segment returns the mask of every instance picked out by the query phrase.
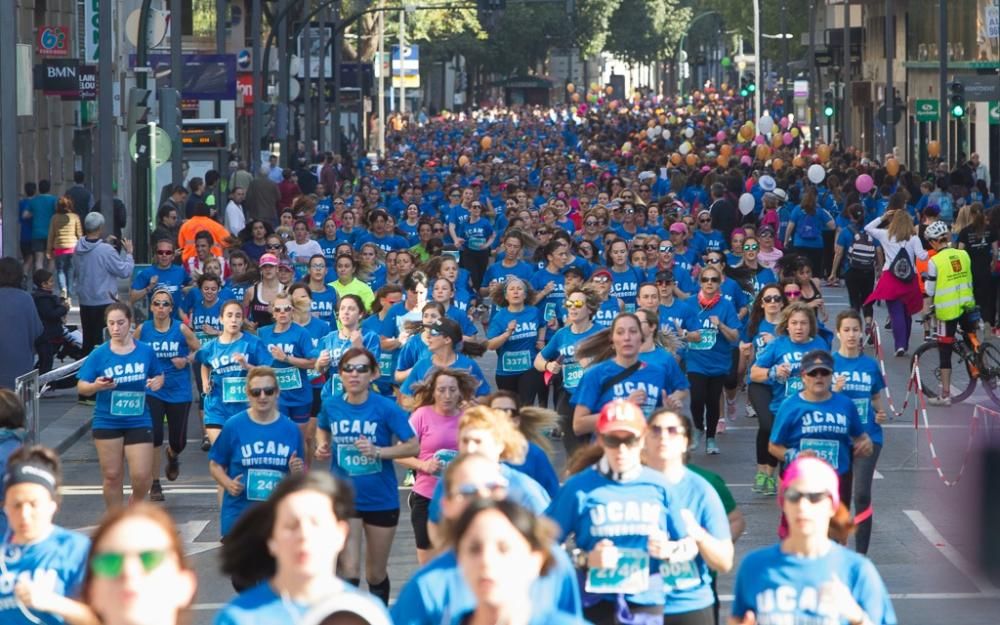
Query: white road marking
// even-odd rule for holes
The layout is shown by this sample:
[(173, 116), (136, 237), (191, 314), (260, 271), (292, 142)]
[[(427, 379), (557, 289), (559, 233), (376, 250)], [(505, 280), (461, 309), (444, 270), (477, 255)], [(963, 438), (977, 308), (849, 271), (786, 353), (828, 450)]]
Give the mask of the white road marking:
[(905, 513), (921, 533), (956, 569), (964, 575), (979, 589), (982, 594), (991, 598), (1000, 598), (1000, 591), (993, 584), (983, 577), (966, 561), (965, 557), (946, 540), (926, 517), (922, 512), (915, 510), (904, 510)]
[[(209, 524), (210, 520), (193, 520), (182, 523), (178, 523), (177, 527), (183, 546), (184, 552), (187, 556), (191, 556), (200, 553), (213, 550), (221, 547), (221, 542), (215, 541), (205, 542), (196, 540)], [(72, 530), (85, 534), (90, 535), (96, 530), (97, 526), (93, 525), (76, 528)]]
[(884, 475), (882, 474), (877, 470), (875, 470), (873, 475), (873, 479), (884, 479)]
[[(931, 424), (929, 429), (936, 430), (947, 430), (951, 429), (964, 430), (969, 430), (969, 424)], [(895, 422), (882, 424), (882, 429), (891, 429), (916, 430), (913, 426), (912, 422), (904, 423)], [(757, 425), (735, 425), (727, 424), (726, 431), (758, 431)]]
[[(163, 491), (165, 495), (174, 494), (180, 495), (185, 494), (214, 494), (218, 491), (216, 486), (211, 486), (191, 485), (189, 486), (164, 486)], [(99, 485), (94, 486), (86, 485), (77, 485), (75, 486), (64, 486), (60, 489), (60, 493), (65, 496), (85, 496), (102, 495), (102, 487)], [(131, 486), (124, 486), (124, 492), (127, 496), (131, 494)]]

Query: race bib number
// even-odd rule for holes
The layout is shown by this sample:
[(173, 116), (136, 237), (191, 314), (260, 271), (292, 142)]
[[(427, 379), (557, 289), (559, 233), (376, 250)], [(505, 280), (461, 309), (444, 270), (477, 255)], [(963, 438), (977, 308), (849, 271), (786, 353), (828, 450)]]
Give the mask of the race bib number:
[(660, 566), (660, 572), (664, 582), (665, 591), (669, 592), (673, 590), (684, 590), (696, 587), (701, 584), (701, 578), (694, 560), (679, 562), (662, 562)]
[(227, 377), (222, 379), (222, 395), (223, 403), (247, 403), (246, 386), (246, 380), (242, 377)]
[(802, 378), (799, 376), (794, 376), (787, 379), (785, 385), (785, 394), (787, 398), (801, 392), (804, 388), (804, 384)]
[(619, 549), (619, 557), (616, 567), (597, 569), (592, 568), (588, 570), (585, 587), (586, 592), (597, 594), (636, 594), (646, 591), (649, 587), (649, 556), (646, 551), (638, 549)]
[(869, 399), (865, 398), (858, 399), (851, 399), (857, 410), (861, 423), (867, 425), (869, 422), (869, 410), (871, 403)]
[(288, 367), (275, 370), (278, 386), (281, 391), (288, 391), (302, 388), (301, 376), (298, 368), (292, 367)]
[(110, 405), (110, 411), (113, 416), (140, 416), (144, 414), (146, 393), (135, 391), (112, 391)]
[(632, 303), (626, 303), (625, 302), (624, 307), (625, 312), (632, 313), (634, 313), (636, 309), (636, 304)]
[(458, 453), (456, 450), (442, 449), (437, 451), (432, 455), (439, 462), (439, 469), (434, 475), (441, 476), (449, 464), (454, 460)]
[(578, 363), (573, 362), (567, 365), (563, 368), (564, 386), (569, 389), (574, 389), (578, 386), (583, 374), (583, 367)]
[(830, 464), (834, 469), (839, 471), (839, 441), (821, 439), (803, 438), (800, 442), (800, 453), (804, 451), (812, 451), (821, 459)]
[(195, 334), (196, 337), (203, 346), (210, 340), (214, 339), (216, 337), (203, 331), (196, 331)]
[(379, 473), (382, 469), (382, 461), (364, 455), (352, 444), (342, 444), (337, 446), (337, 463), (345, 473), (352, 477), (375, 474)]
[(344, 394), (344, 389), (342, 381), (339, 376), (339, 374), (331, 374), (331, 391), (332, 395), (337, 396)]
[(379, 358), (378, 363), (382, 377), (383, 376), (391, 375), (394, 370), (393, 361), (394, 353), (387, 353), (381, 352)]
[(308, 369), (307, 372), (307, 376), (311, 383), (316, 381), (323, 377), (323, 373), (316, 369)]
[(545, 306), (543, 317), (546, 322), (549, 322), (556, 317), (556, 306), (554, 302), (548, 302)]
[(704, 328), (700, 330), (700, 340), (689, 344), (689, 349), (694, 350), (710, 350), (715, 346), (717, 338), (718, 330), (709, 328), (708, 330)]
[(262, 501), (266, 500), (277, 485), (283, 478), (284, 474), (278, 470), (256, 469), (249, 469), (247, 475), (247, 482), (246, 487), (247, 499), (251, 501)]
[(519, 350), (521, 351), (508, 352), (503, 355), (502, 360), (502, 364), (504, 369), (509, 372), (520, 372), (528, 370), (531, 365), (530, 351), (526, 350)]
[(478, 251), (482, 250), (485, 246), (485, 238), (478, 236), (470, 236), (468, 240), (468, 248), (474, 251)]

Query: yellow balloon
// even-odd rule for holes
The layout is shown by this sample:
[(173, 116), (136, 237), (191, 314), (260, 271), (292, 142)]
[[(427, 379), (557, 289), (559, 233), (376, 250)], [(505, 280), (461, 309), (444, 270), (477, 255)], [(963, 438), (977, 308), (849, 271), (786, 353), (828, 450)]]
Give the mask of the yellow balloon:
[(481, 148), (485, 150), (489, 150), (492, 145), (492, 137), (488, 136), (484, 136), (481, 141)]
[(689, 153), (686, 158), (686, 164), (690, 167), (695, 167), (698, 162), (697, 156), (693, 153)]
[(567, 92), (572, 93), (575, 91), (575, 85), (572, 83), (567, 83), (566, 88)]
[[(600, 90), (599, 89), (599, 85), (597, 82), (594, 82), (590, 83), (590, 89), (594, 91)], [(610, 94), (613, 90), (614, 89), (610, 86), (606, 88), (606, 92)]]
[(898, 161), (894, 158), (889, 158), (886, 163), (886, 169), (890, 176), (896, 177), (900, 170), (900, 165)]
[(800, 135), (800, 131), (797, 127), (793, 127), (790, 131), (790, 132), (793, 137), (797, 137)]
[(933, 157), (938, 157), (941, 151), (941, 147), (939, 141), (934, 140), (929, 142), (927, 147), (929, 155)]
[(469, 164), (470, 160), (468, 156), (466, 155), (461, 155), (458, 160), (458, 162), (459, 166), (463, 167)]

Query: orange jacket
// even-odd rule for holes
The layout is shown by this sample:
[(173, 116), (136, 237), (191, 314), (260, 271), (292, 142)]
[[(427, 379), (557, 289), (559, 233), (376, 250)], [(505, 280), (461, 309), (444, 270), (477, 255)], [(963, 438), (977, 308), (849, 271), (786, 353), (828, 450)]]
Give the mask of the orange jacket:
[(195, 238), (199, 231), (208, 231), (212, 236), (215, 243), (212, 249), (212, 255), (223, 257), (223, 249), (227, 246), (226, 241), (231, 235), (223, 225), (206, 216), (195, 216), (184, 223), (179, 230), (178, 239), (178, 246), (182, 253), (182, 259), (185, 263), (195, 255)]

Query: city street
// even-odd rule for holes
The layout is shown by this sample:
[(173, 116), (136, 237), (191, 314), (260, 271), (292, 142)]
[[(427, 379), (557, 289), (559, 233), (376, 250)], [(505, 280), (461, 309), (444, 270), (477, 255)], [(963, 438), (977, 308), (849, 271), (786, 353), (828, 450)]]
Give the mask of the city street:
[[(971, 420), (976, 404), (999, 410), (980, 388), (962, 405), (927, 410), (930, 429), (945, 478), (953, 481), (964, 463), (969, 462), (958, 485), (948, 488), (935, 470), (925, 429), (913, 430), (913, 397), (905, 413), (886, 425), (886, 445), (879, 461), (874, 490), (875, 525), (870, 556), (883, 576), (892, 595), (900, 624), (976, 625), (993, 622), (1000, 611), (1000, 590), (976, 572), (980, 537), (977, 525), (984, 488), (977, 476), (978, 446), (992, 434), (994, 443), (1000, 442), (1000, 417), (981, 419), (971, 454), (966, 454)], [(200, 587), (193, 617), (194, 625), (210, 623), (216, 610), (234, 595), (228, 581), (218, 572), (218, 515), (215, 486), (208, 474), (206, 454), (197, 449), (200, 441), (192, 434), (184, 454), (181, 477), (174, 483), (165, 482), (166, 506), (180, 525), (183, 540), (198, 574)], [(747, 532), (737, 544), (737, 556), (776, 541), (777, 511), (773, 498), (752, 494), (754, 420), (744, 417), (741, 398), (739, 416), (718, 439), (723, 454), (711, 458), (697, 450), (692, 460), (723, 475), (747, 520)], [(63, 454), (66, 486), (57, 522), (69, 528), (90, 528), (103, 512), (99, 471), (89, 431)], [(417, 566), (406, 504), (407, 492), (401, 488), (400, 499), (403, 510), (390, 564), (393, 597)], [(86, 415), (73, 401), (72, 391), (58, 391), (42, 401), (46, 423), (69, 410), (75, 419)], [(890, 357), (886, 363), (893, 404), (899, 409), (904, 401), (908, 360)], [(846, 291), (826, 288), (825, 295), (831, 320), (846, 304)], [(733, 575), (721, 575), (719, 588), (725, 602), (731, 594)], [(482, 360), (488, 378), (492, 379), (493, 354)], [(884, 307), (875, 313), (884, 324)], [(885, 340), (890, 340), (888, 331), (882, 330)]]

